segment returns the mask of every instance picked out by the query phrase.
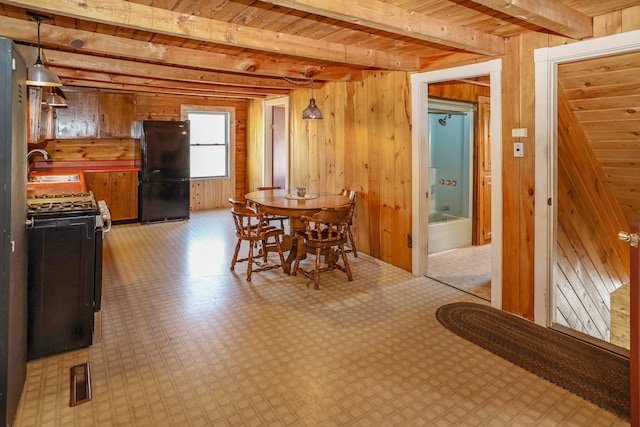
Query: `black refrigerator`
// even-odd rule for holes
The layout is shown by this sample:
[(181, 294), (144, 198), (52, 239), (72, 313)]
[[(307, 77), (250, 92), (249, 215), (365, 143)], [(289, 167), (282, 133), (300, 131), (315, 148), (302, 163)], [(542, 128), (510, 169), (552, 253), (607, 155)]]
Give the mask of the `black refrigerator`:
[(145, 223), (169, 220), (188, 219), (190, 212), (190, 156), (189, 121), (141, 121), (139, 125), (141, 154), (141, 169), (139, 173), (139, 221)]
[(25, 61), (19, 53), (11, 40), (0, 37), (0, 426), (13, 425), (26, 376), (27, 352), (27, 263), (28, 242), (25, 222), (27, 215), (27, 105), (28, 89), (26, 85), (27, 69)]

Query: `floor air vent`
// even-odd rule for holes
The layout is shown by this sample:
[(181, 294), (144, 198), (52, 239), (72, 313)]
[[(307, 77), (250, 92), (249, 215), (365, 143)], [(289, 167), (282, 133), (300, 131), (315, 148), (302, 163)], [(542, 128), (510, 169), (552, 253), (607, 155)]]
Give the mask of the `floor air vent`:
[(70, 406), (74, 406), (92, 400), (91, 391), (90, 368), (89, 363), (84, 363), (84, 364), (73, 366), (70, 370), (71, 374), (70, 395)]

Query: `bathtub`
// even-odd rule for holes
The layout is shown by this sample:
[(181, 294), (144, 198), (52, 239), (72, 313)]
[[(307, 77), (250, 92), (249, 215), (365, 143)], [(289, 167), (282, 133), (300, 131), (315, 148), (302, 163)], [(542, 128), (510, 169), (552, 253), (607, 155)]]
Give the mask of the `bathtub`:
[(440, 212), (434, 212), (429, 215), (428, 234), (428, 254), (439, 252), (450, 249), (471, 245), (472, 241), (472, 223), (471, 218), (464, 218)]

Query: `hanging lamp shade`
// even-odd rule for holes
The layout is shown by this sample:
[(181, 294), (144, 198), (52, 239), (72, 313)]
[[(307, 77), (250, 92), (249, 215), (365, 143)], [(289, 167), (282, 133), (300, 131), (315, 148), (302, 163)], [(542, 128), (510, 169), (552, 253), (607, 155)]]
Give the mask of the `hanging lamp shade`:
[(37, 58), (33, 66), (28, 69), (28, 76), (26, 84), (32, 86), (40, 86), (57, 87), (62, 86), (62, 83), (57, 75), (45, 67), (41, 59), (40, 30), (40, 26), (41, 20), (50, 18), (44, 16), (32, 13), (28, 13), (29, 17), (37, 22), (37, 35), (38, 45), (37, 47), (38, 51)]
[(56, 87), (52, 87), (50, 93), (42, 101), (51, 107), (67, 107), (68, 105), (63, 95), (60, 90)]
[(316, 106), (315, 99), (311, 97), (309, 105), (303, 110), (302, 117), (304, 119), (323, 119), (323, 116), (321, 111), (317, 105)]
[(41, 61), (39, 55), (38, 58), (33, 66), (28, 69), (28, 79), (26, 82), (27, 85), (34, 86), (42, 86), (57, 87), (62, 86), (62, 83), (56, 74), (51, 71), (52, 70), (47, 69)]
[(316, 104), (314, 97), (314, 90), (313, 79), (312, 77), (311, 82), (312, 95), (308, 106), (303, 110), (302, 115), (302, 119), (323, 119), (322, 112)]

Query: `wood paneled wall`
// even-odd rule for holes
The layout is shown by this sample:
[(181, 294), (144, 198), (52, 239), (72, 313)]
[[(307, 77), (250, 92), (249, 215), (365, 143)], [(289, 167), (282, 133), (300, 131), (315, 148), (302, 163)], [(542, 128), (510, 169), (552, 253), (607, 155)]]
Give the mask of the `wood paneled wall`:
[(354, 224), (356, 242), (360, 251), (407, 270), (411, 270), (411, 251), (407, 244), (411, 230), (411, 131), (410, 127), (411, 105), (409, 76), (403, 72), (376, 72), (369, 75), (364, 81), (357, 83), (328, 83), (315, 93), (316, 102), (323, 112), (324, 120), (300, 120), (303, 109), (308, 105), (310, 94), (308, 90), (293, 91), (290, 104), (291, 118), (291, 172), (290, 181), (295, 185), (304, 185), (312, 191), (338, 192), (344, 188), (356, 190), (358, 195)]
[[(246, 185), (247, 192), (254, 191), (259, 187), (264, 185), (263, 180), (263, 172), (264, 146), (265, 138), (264, 131), (265, 127), (264, 120), (264, 104), (262, 100), (250, 100), (248, 103), (247, 148), (247, 152), (251, 155), (247, 155), (247, 164)], [(241, 197), (246, 193), (240, 192), (236, 188), (236, 197)]]
[(556, 297), (556, 322), (595, 337), (608, 341), (610, 337), (610, 294), (629, 280), (629, 246), (617, 240), (617, 231), (627, 229), (627, 222), (603, 171), (565, 97), (560, 91), (558, 102), (558, 236), (557, 247), (558, 279)]
[[(322, 121), (300, 120), (302, 110), (308, 105), (310, 92), (304, 89), (293, 92), (291, 98), (291, 181), (294, 186), (303, 185), (314, 191), (339, 192), (342, 188), (355, 189), (358, 193), (355, 223), (355, 237), (359, 250), (407, 270), (411, 270), (411, 253), (407, 240), (411, 232), (411, 170), (410, 83), (407, 73), (373, 73), (360, 83), (327, 83), (315, 94), (317, 103), (325, 115)], [(264, 134), (262, 101), (249, 103), (251, 123), (249, 127), (249, 188), (256, 188), (262, 181), (262, 158)], [(430, 95), (477, 102), (479, 96), (488, 96), (490, 88), (466, 83), (455, 82), (430, 86)]]
[[(201, 210), (228, 206), (228, 198), (246, 192), (247, 178), (247, 102), (235, 100), (195, 100), (191, 97), (181, 97), (158, 94), (139, 93), (135, 95), (135, 115), (134, 120), (181, 120), (181, 105), (200, 105), (208, 107), (214, 106), (235, 108), (235, 175), (233, 179), (235, 184), (235, 191), (222, 179), (207, 179), (191, 180), (191, 210)], [(51, 140), (33, 147), (45, 148), (52, 156), (55, 161), (119, 160), (139, 160), (139, 140), (131, 138), (92, 138), (90, 139), (67, 139)]]
[(479, 96), (490, 97), (490, 87), (482, 85), (463, 82), (451, 81), (453, 82), (442, 82), (429, 84), (429, 96), (451, 99), (475, 102), (479, 102)]
[(136, 105), (137, 120), (180, 120), (180, 105), (194, 105), (226, 107), (235, 108), (235, 175), (235, 192), (225, 179), (200, 179), (191, 181), (191, 208), (195, 211), (224, 207), (228, 207), (228, 198), (246, 193), (247, 159), (247, 102), (235, 100), (204, 100), (199, 101), (189, 98), (161, 95), (138, 94)]

